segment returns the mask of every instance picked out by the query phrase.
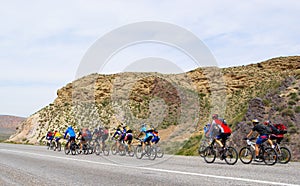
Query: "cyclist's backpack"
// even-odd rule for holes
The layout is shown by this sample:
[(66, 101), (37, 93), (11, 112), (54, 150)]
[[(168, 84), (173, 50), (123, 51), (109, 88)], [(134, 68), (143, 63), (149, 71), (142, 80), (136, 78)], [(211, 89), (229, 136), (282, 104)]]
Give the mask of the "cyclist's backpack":
[(47, 137), (49, 137), (53, 136), (53, 134), (50, 130), (47, 134)]
[(279, 132), (278, 134), (286, 134), (287, 132), (287, 127), (285, 125), (281, 124), (274, 124), (275, 128), (277, 128)]
[(269, 125), (270, 130), (271, 128), (271, 134), (272, 134), (276, 135), (280, 133), (280, 132), (272, 123), (271, 125)]
[(231, 131), (232, 132), (225, 119), (222, 119), (220, 118), (215, 120), (216, 124), (221, 125), (221, 127), (222, 127), (224, 131), (222, 132), (227, 134), (230, 133), (231, 135)]
[(272, 132), (271, 128), (263, 124), (259, 124), (257, 125), (258, 131), (259, 133), (259, 130), (261, 134), (268, 134), (266, 135), (272, 134)]
[(84, 138), (88, 136), (88, 129), (84, 128), (82, 130), (82, 137), (84, 137)]

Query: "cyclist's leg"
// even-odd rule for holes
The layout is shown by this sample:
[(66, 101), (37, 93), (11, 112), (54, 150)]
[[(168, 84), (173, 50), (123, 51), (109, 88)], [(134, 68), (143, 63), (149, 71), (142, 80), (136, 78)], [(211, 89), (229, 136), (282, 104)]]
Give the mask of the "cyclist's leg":
[(260, 147), (259, 146), (266, 141), (267, 141), (268, 138), (267, 135), (261, 135), (257, 138), (255, 146), (255, 154), (257, 158), (259, 154), (259, 149)]
[(215, 137), (215, 142), (220, 146), (218, 147), (223, 147), (223, 145), (221, 141), (219, 140), (223, 137), (220, 135), (219, 135)]

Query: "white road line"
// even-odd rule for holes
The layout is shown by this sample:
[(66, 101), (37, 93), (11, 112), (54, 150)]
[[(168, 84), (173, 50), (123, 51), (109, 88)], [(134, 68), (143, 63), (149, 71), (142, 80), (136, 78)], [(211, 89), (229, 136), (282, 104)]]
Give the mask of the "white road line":
[(21, 151), (4, 149), (0, 149), (0, 151), (6, 152), (7, 151), (16, 153), (21, 154), (26, 154), (44, 157), (54, 158), (59, 159), (77, 161), (88, 163), (97, 164), (103, 165), (120, 167), (137, 169), (161, 172), (178, 174), (185, 175), (195, 176), (208, 177), (212, 178), (230, 180), (248, 182), (256, 183), (273, 185), (290, 186), (300, 186), (300, 185), (278, 182), (267, 181), (261, 180), (250, 179), (234, 177), (221, 176), (208, 174), (204, 174), (191, 172), (186, 172), (173, 170), (144, 167), (139, 167), (127, 165), (123, 165), (110, 163), (99, 162), (81, 159), (77, 159), (68, 157), (60, 157), (49, 155), (34, 153)]

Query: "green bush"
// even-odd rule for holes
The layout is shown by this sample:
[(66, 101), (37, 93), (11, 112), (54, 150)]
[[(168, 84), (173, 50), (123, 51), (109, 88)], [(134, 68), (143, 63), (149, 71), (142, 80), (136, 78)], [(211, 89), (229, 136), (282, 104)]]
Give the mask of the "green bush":
[(264, 99), (263, 102), (264, 105), (268, 107), (269, 105), (270, 107), (271, 100), (267, 99)]
[(290, 109), (286, 109), (282, 111), (281, 115), (284, 116), (294, 117), (294, 111)]
[(296, 106), (294, 109), (295, 113), (300, 113), (300, 106)]
[(291, 100), (289, 102), (288, 100), (288, 105), (296, 105), (296, 102), (295, 102)]
[(293, 92), (294, 93), (290, 93), (289, 96), (292, 100), (297, 100), (298, 98), (298, 97), (297, 93)]
[(297, 128), (293, 126), (294, 127), (290, 127), (288, 132), (292, 134), (295, 133), (297, 133)]

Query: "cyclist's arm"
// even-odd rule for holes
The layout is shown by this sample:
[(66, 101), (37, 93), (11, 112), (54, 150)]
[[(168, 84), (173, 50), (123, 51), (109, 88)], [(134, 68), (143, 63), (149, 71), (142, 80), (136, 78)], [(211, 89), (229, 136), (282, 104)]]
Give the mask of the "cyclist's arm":
[(68, 133), (68, 130), (66, 130), (64, 136), (64, 138), (65, 140)]
[(250, 138), (253, 133), (253, 130), (251, 130), (247, 136), (247, 138)]

